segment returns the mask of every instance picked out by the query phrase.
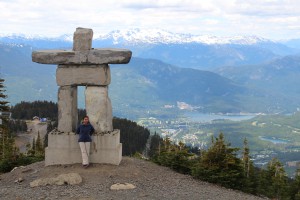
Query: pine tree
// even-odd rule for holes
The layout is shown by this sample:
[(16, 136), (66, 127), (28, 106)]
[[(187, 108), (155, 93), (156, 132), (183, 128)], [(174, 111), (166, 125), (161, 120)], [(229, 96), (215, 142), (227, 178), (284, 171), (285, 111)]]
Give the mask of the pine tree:
[(254, 165), (250, 158), (250, 150), (249, 148), (247, 139), (245, 137), (244, 141), (244, 145), (242, 155), (242, 160), (244, 175), (245, 179), (244, 181), (244, 185), (242, 189), (243, 191), (248, 193), (257, 194), (257, 190), (258, 178), (257, 174), (260, 172), (256, 169), (255, 169)]
[(243, 154), (242, 163), (243, 161), (244, 174), (246, 178), (249, 178), (250, 166), (250, 157), (249, 153), (250, 153), (248, 145), (248, 142), (246, 138), (245, 137), (244, 142)]
[(240, 149), (236, 148), (232, 148), (229, 143), (227, 145), (225, 142), (223, 133), (220, 133), (217, 138), (212, 138), (212, 146), (206, 151), (202, 152), (202, 155), (200, 161), (194, 169), (193, 169), (192, 173), (195, 177), (209, 182), (221, 184), (223, 186), (236, 189), (240, 189), (243, 187), (244, 175), (241, 161), (238, 157), (237, 159), (236, 152)]
[(155, 132), (155, 134), (151, 136), (150, 146), (149, 155), (150, 158), (153, 158), (155, 155), (160, 153), (160, 143), (161, 143), (163, 139)]
[(32, 144), (32, 148), (30, 153), (31, 155), (35, 155), (36, 151), (36, 142), (35, 137), (33, 137)]
[(44, 150), (41, 139), (39, 131), (38, 130), (37, 140), (36, 138), (35, 145), (35, 155), (38, 156), (43, 156), (44, 154)]
[(8, 97), (3, 93), (5, 92), (4, 79), (0, 79), (0, 114), (1, 112), (0, 121), (0, 161), (3, 160), (11, 159), (15, 153), (14, 143), (14, 139), (10, 133), (8, 125), (8, 121), (9, 121), (7, 114), (9, 114), (9, 108), (8, 104), (9, 102), (5, 100)]
[(155, 134), (156, 135), (152, 136), (151, 142), (152, 146), (152, 153), (154, 153), (151, 158), (151, 160), (158, 164), (169, 167), (174, 170), (181, 173), (187, 174), (191, 174), (191, 170), (193, 163), (194, 160), (190, 159), (194, 154), (188, 152), (188, 149), (183, 142), (179, 142), (179, 145), (172, 143), (169, 137), (164, 138), (166, 139), (161, 139), (161, 137)]
[(292, 185), (292, 189), (291, 193), (292, 191), (291, 197), (296, 200), (300, 200), (300, 167), (298, 170), (297, 168), (295, 179)]
[(270, 198), (283, 199), (287, 198), (288, 194), (288, 180), (283, 166), (280, 161), (276, 158), (274, 158), (267, 164), (267, 168), (266, 170), (262, 170), (261, 174), (260, 183), (260, 187), (259, 185), (260, 190), (259, 193), (263, 194), (269, 197)]

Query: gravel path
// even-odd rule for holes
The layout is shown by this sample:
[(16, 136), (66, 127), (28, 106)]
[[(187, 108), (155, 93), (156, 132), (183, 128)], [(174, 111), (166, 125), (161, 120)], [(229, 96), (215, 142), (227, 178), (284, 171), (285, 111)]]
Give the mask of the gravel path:
[[(99, 199), (103, 200), (124, 199), (197, 199), (213, 200), (215, 199), (230, 200), (256, 200), (261, 198), (236, 191), (224, 188), (211, 184), (193, 179), (191, 176), (179, 174), (165, 167), (159, 166), (153, 163), (146, 161), (127, 157), (123, 157), (122, 163), (118, 166), (99, 164), (94, 164), (86, 169), (82, 168), (80, 164), (57, 166), (52, 166), (44, 167), (44, 162), (35, 163), (24, 168), (18, 168), (12, 172), (0, 175), (0, 198), (1, 200), (46, 199), (87, 200), (94, 200)], [(79, 173), (83, 180), (81, 184), (77, 185), (49, 186), (51, 185), (32, 188), (30, 186), (30, 182), (39, 178), (48, 178), (71, 172)], [(130, 183), (136, 186), (136, 189), (126, 190), (110, 190), (110, 186), (117, 183)], [(14, 182), (20, 178), (24, 180), (20, 183)]]

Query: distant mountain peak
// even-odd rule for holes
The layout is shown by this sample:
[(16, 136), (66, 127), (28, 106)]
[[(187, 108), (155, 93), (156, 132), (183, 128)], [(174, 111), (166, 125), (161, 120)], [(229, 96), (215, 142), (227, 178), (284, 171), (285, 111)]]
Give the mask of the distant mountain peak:
[(233, 44), (252, 45), (257, 43), (266, 42), (272, 42), (272, 41), (261, 37), (255, 36), (242, 36), (224, 37), (220, 37), (208, 35), (197, 35), (177, 33), (173, 33), (165, 30), (157, 29), (143, 29), (135, 28), (137, 29), (122, 30), (118, 30), (112, 31), (108, 34), (96, 35), (95, 34), (94, 39), (98, 40), (109, 39), (113, 40), (114, 44), (125, 43), (144, 43), (153, 44), (162, 43), (166, 44), (179, 43), (193, 43), (214, 44)]
[[(100, 34), (94, 33), (94, 40), (111, 40), (115, 44), (165, 44), (177, 44), (194, 43), (198, 43), (210, 45), (227, 44), (252, 45), (258, 43), (269, 42), (273, 41), (260, 37), (256, 36), (242, 36), (224, 37), (220, 37), (209, 35), (194, 35), (190, 34), (176, 33), (160, 29), (146, 29), (134, 28), (136, 29), (119, 30), (115, 30), (110, 32), (106, 34)], [(64, 34), (58, 37), (45, 36), (37, 35), (13, 34), (0, 34), (0, 38), (6, 38), (12, 40), (16, 39), (23, 40), (32, 40), (39, 39), (53, 41), (60, 41), (73, 42), (73, 34)]]

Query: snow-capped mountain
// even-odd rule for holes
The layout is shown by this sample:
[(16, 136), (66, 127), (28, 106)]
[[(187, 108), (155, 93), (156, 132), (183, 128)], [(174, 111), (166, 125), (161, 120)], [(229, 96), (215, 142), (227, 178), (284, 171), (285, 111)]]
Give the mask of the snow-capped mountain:
[[(222, 66), (235, 65), (256, 64), (276, 58), (280, 56), (297, 53), (297, 51), (282, 44), (263, 38), (255, 36), (216, 37), (216, 36), (173, 33), (164, 30), (156, 29), (132, 29), (128, 30), (120, 30), (112, 31), (106, 34), (100, 34), (94, 31), (93, 44), (94, 48), (110, 47), (125, 48), (131, 49), (135, 57), (158, 59), (168, 63), (176, 65), (181, 67), (185, 67), (210, 70), (210, 69)], [(0, 36), (0, 43), (19, 44), (32, 46), (33, 49), (68, 49), (72, 48), (73, 34), (66, 34), (59, 37), (52, 37), (34, 36), (11, 34), (13, 35)]]
[[(220, 37), (208, 35), (194, 35), (190, 34), (174, 33), (167, 31), (159, 29), (131, 29), (127, 30), (115, 30), (105, 34), (94, 33), (94, 40), (112, 40), (113, 44), (128, 43), (136, 44), (140, 43), (153, 44), (178, 44), (191, 43), (214, 44), (234, 44), (251, 45), (264, 42), (274, 42), (272, 41), (261, 37), (255, 36), (242, 36), (224, 37)], [(12, 34), (0, 34), (0, 40), (41, 40), (58, 41), (72, 42), (73, 38), (73, 34), (65, 34), (58, 37), (47, 37), (39, 35)]]
[(168, 31), (157, 29), (149, 29), (145, 30), (137, 29), (132, 29), (130, 30), (122, 30), (113, 31), (107, 34), (101, 35), (99, 34), (94, 36), (94, 40), (105, 40), (109, 39), (113, 40), (113, 44), (126, 43), (135, 43), (158, 44), (177, 44), (192, 43), (215, 44), (237, 44), (250, 45), (262, 42), (271, 42), (273, 41), (255, 36), (245, 36), (223, 37), (219, 37), (207, 35), (195, 35), (187, 34), (173, 33)]

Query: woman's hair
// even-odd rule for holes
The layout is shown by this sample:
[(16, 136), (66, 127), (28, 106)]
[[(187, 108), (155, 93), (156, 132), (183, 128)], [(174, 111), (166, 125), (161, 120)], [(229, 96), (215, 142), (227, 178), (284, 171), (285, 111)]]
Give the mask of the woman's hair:
[(88, 118), (89, 120), (89, 117), (87, 115), (82, 118), (83, 119)]

